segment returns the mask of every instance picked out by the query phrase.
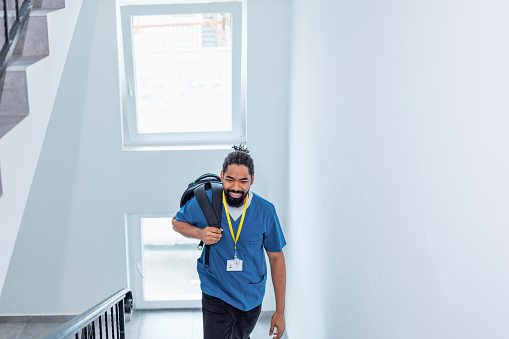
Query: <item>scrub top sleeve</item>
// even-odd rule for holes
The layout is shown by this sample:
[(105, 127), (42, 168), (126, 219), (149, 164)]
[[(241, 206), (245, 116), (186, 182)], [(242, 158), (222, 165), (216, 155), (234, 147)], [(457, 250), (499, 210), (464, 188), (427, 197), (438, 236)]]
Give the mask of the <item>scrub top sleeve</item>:
[(196, 226), (199, 221), (198, 210), (201, 211), (201, 210), (197, 201), (195, 197), (193, 197), (182, 207), (180, 209), (177, 213), (175, 218), (179, 221), (186, 222)]
[(267, 251), (272, 252), (281, 252), (286, 243), (285, 237), (284, 237), (278, 217), (274, 207), (273, 208), (272, 213), (268, 217), (268, 224), (267, 231), (264, 237), (264, 246)]

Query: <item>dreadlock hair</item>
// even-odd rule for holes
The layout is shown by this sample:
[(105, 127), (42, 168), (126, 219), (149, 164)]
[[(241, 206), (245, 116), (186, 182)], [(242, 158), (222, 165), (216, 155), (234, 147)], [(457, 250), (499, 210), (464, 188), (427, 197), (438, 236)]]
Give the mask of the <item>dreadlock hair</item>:
[(255, 175), (254, 174), (254, 164), (253, 160), (249, 154), (250, 151), (244, 145), (240, 144), (239, 146), (233, 146), (234, 151), (228, 154), (223, 163), (223, 173), (226, 173), (228, 166), (234, 164), (239, 165), (243, 165), (247, 167), (251, 176)]

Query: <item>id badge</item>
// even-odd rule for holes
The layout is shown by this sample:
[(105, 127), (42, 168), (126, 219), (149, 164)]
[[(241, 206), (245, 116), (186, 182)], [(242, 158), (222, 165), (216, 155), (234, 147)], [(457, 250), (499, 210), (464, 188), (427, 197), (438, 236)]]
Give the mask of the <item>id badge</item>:
[(227, 271), (242, 271), (243, 261), (244, 260), (236, 259), (230, 259), (232, 260), (227, 260)]

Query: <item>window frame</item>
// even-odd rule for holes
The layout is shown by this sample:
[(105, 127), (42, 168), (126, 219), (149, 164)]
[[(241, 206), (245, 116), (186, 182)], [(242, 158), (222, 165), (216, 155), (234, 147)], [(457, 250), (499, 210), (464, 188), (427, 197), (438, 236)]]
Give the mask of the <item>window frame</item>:
[[(246, 143), (246, 105), (245, 50), (245, 21), (242, 2), (221, 2), (213, 3), (174, 4), (162, 5), (133, 5), (121, 7), (121, 24), (123, 40), (123, 56), (125, 83), (125, 91), (122, 115), (123, 150), (131, 150), (159, 148), (179, 149), (196, 148), (200, 149), (221, 148), (229, 148), (233, 144)], [(232, 123), (232, 131), (226, 131), (155, 133), (137, 133), (137, 115), (136, 72), (135, 68), (132, 20), (134, 16), (177, 14), (204, 13), (226, 13), (231, 13), (232, 33), (232, 91), (231, 95)]]

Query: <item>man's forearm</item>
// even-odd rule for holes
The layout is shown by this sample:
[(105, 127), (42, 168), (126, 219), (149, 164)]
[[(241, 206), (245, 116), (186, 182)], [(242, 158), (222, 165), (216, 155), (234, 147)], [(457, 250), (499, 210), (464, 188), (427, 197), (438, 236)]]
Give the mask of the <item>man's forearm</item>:
[(173, 229), (177, 232), (186, 237), (201, 240), (207, 245), (211, 245), (217, 243), (221, 239), (222, 235), (222, 229), (208, 226), (204, 228), (200, 228), (188, 223), (177, 220), (175, 215), (172, 220)]
[(272, 252), (266, 251), (269, 258), (271, 268), (272, 278), (275, 293), (276, 305), (276, 310), (271, 319), (271, 325), (269, 333), (269, 336), (274, 335), (276, 339), (280, 339), (285, 331), (286, 325), (284, 313), (285, 307), (286, 278), (286, 271), (285, 260), (283, 252)]
[(173, 229), (177, 232), (186, 237), (201, 240), (201, 229), (188, 223), (180, 221), (177, 220), (175, 216), (174, 216), (172, 220)]
[(284, 312), (285, 308), (286, 279), (286, 271), (285, 258), (283, 252), (276, 253), (269, 253), (269, 260), (271, 268), (272, 279), (274, 288), (276, 303), (276, 312)]

